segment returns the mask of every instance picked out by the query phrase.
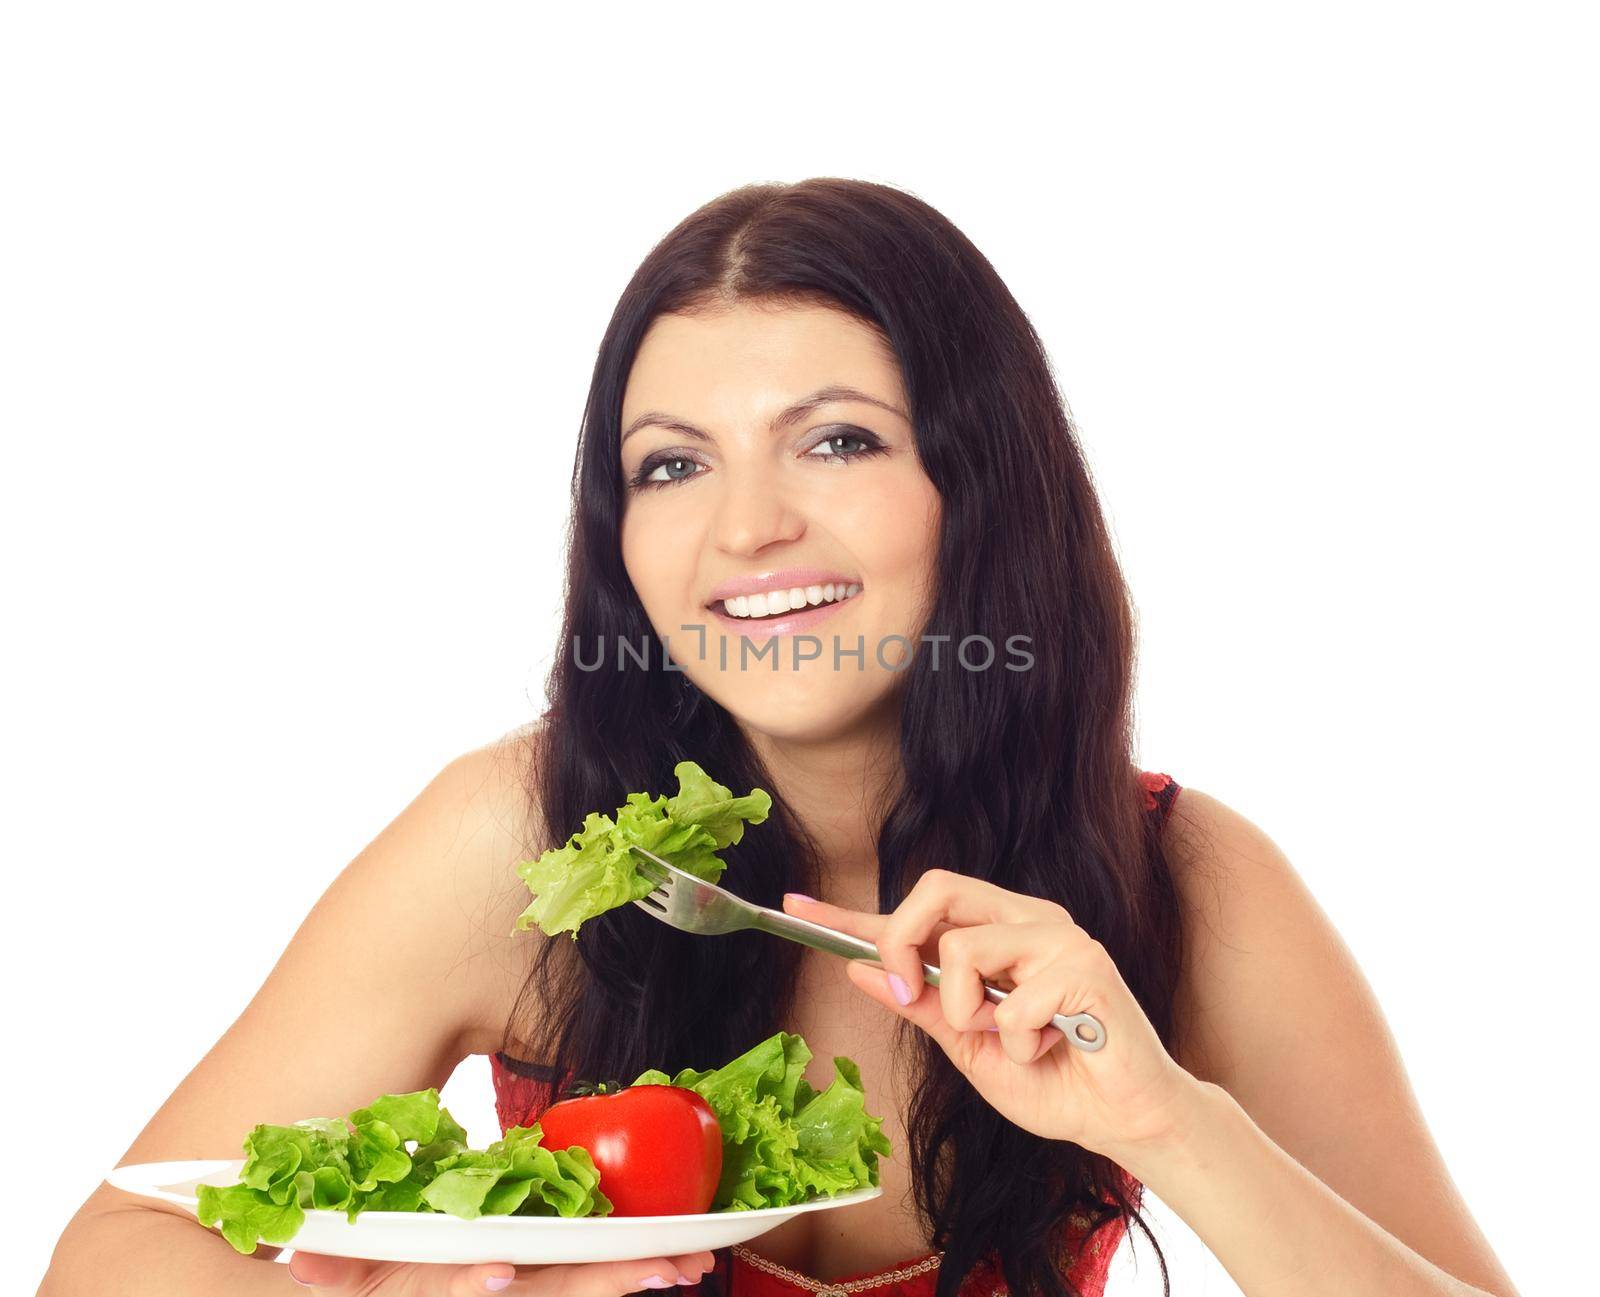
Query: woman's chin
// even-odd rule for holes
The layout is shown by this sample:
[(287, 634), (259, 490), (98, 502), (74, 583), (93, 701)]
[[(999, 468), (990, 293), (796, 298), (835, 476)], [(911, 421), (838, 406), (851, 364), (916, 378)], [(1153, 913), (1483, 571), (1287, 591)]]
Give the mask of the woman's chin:
[(843, 678), (829, 671), (825, 679), (789, 681), (767, 678), (754, 690), (735, 690), (717, 697), (720, 704), (747, 729), (776, 740), (792, 742), (824, 742), (849, 736), (876, 714), (893, 688), (894, 679), (876, 681), (880, 688), (853, 687), (846, 693)]

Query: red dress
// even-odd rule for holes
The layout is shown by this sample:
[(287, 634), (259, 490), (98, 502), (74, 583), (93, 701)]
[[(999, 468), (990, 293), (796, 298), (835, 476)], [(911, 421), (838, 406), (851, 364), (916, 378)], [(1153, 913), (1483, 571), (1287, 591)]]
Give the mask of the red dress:
[[(733, 1297), (933, 1297), (942, 1252), (926, 1253), (877, 1270), (821, 1282), (765, 1258), (741, 1244), (713, 1251), (720, 1294)], [(516, 1125), (531, 1125), (558, 1091), (546, 1068), (498, 1053), (490, 1057), (497, 1113), (503, 1133)], [(1071, 1248), (1075, 1259), (1065, 1275), (1084, 1297), (1102, 1297), (1110, 1263), (1127, 1227), (1126, 1218), (1118, 1218), (1101, 1227), (1083, 1249)], [(1139, 773), (1145, 808), (1164, 825), (1181, 786), (1169, 776), (1152, 772)], [(1002, 1297), (1009, 1292), (997, 1259), (992, 1253), (970, 1271), (960, 1290), (961, 1297)], [(1083, 1238), (1090, 1218), (1076, 1210), (1069, 1215), (1065, 1236), (1074, 1246)], [(1123, 1171), (1124, 1192), (1137, 1205), (1143, 1185)], [(688, 1297), (699, 1297), (700, 1284), (683, 1286)]]

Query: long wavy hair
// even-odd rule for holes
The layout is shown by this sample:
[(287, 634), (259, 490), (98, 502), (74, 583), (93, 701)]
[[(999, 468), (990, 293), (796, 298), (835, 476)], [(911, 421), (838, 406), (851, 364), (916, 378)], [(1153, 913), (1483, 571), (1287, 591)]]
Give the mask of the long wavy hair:
[[(582, 670), (569, 646), (659, 643), (624, 567), (619, 539), (625, 492), (618, 448), (624, 387), (642, 337), (656, 316), (741, 303), (831, 304), (879, 330), (901, 365), (920, 463), (942, 498), (935, 589), (923, 635), (1029, 637), (1032, 669), (932, 670), (921, 653), (904, 669), (899, 749), (903, 777), (875, 810), (879, 911), (893, 910), (925, 869), (938, 866), (1061, 903), (1108, 951), (1163, 1041), (1171, 1048), (1181, 932), (1175, 886), (1133, 762), (1135, 614), (1072, 422), (1037, 333), (986, 257), (937, 210), (898, 188), (845, 178), (735, 188), (692, 213), (653, 247), (623, 292), (598, 350), (572, 479), (564, 621), (548, 688), (548, 707), (525, 752), (532, 853), (564, 842), (591, 810), (611, 811), (632, 791), (675, 792), (674, 764), (690, 758), (738, 794), (759, 786), (773, 794), (771, 817), (726, 853), (725, 888), (775, 909), (786, 891), (817, 891), (817, 846), (785, 806), (784, 790), (723, 708), (655, 654), (644, 668)], [(648, 1068), (716, 1067), (789, 1025), (802, 948), (753, 931), (700, 940), (624, 905), (585, 924), (581, 941), (541, 940), (505, 1028), (558, 1076), (626, 1080)], [(975, 1263), (994, 1249), (1012, 1293), (1077, 1297), (1062, 1236), (1069, 1213), (1086, 1213), (1096, 1229), (1127, 1215), (1155, 1247), (1168, 1291), (1167, 1261), (1109, 1158), (1020, 1129), (985, 1103), (929, 1036), (899, 1019), (896, 1056), (911, 1061), (915, 1083), (906, 1122), (917, 1210), (943, 1258), (936, 1297), (953, 1297)]]

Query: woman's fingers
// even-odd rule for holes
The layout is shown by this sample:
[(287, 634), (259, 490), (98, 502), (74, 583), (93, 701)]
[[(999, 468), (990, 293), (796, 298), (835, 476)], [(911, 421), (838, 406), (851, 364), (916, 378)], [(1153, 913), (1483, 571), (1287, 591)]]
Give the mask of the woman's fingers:
[(618, 1297), (622, 1294), (659, 1286), (647, 1281), (658, 1278), (661, 1287), (678, 1289), (680, 1276), (693, 1282), (712, 1267), (714, 1258), (708, 1251), (671, 1258), (545, 1266), (506, 1290), (505, 1297), (520, 1297), (523, 1292), (541, 1297)]
[[(948, 929), (940, 936), (937, 962), (942, 972), (936, 994), (921, 994), (895, 1010), (930, 1034), (960, 1068), (971, 1069), (990, 1056), (986, 1033), (995, 1033), (998, 1052), (1022, 1066), (1038, 1060), (1064, 1038), (1061, 1030), (1049, 1021), (1055, 1013), (1104, 1012), (1102, 1001), (1114, 978), (1103, 947), (1067, 918), (1048, 918), (1029, 922), (988, 923)], [(849, 979), (885, 1004), (891, 992), (885, 968), (868, 960), (851, 960)], [(999, 1005), (989, 1001), (983, 988), (986, 981), (1008, 992)]]
[(924, 985), (922, 966), (924, 961), (944, 967), (939, 953), (949, 933), (978, 925), (1012, 925), (1052, 922), (1075, 928), (1069, 912), (1057, 902), (1007, 890), (984, 880), (936, 868), (923, 873), (903, 902), (889, 915), (872, 914), (785, 894), (784, 911), (874, 942), (884, 969), (906, 987), (908, 1003), (919, 998)]
[(935, 996), (923, 996), (907, 1005), (898, 1005), (895, 1001), (882, 964), (865, 960), (849, 960), (846, 964), (846, 975), (854, 984), (893, 1011), (906, 1018), (933, 1037), (952, 1059), (960, 1065), (962, 1049), (971, 1047), (962, 1043), (963, 1033), (956, 1030), (947, 1022)]
[[(317, 1291), (332, 1294), (368, 1293), (414, 1297), (474, 1297), (495, 1292), (510, 1297), (614, 1297), (652, 1287), (679, 1288), (681, 1278), (694, 1283), (715, 1264), (713, 1254), (705, 1251), (673, 1257), (613, 1262), (518, 1267), (509, 1263), (456, 1266), (379, 1262), (296, 1251), (288, 1264), (292, 1276)], [(375, 1286), (378, 1270), (390, 1272)]]
[[(530, 1290), (526, 1277), (534, 1273), (532, 1268), (519, 1269), (508, 1263), (496, 1263), (455, 1269), (448, 1279), (447, 1297), (478, 1297), (490, 1293), (503, 1293), (507, 1297), (515, 1297)], [(431, 1289), (425, 1286), (418, 1290), (425, 1297), (431, 1297)]]
[(688, 1278), (692, 1282), (697, 1282), (714, 1268), (715, 1257), (712, 1252), (706, 1251), (697, 1253), (677, 1256), (669, 1259), (676, 1268), (681, 1276)]
[[(1044, 899), (1013, 892), (986, 881), (940, 869), (931, 869), (924, 873), (894, 912), (886, 917), (881, 930), (874, 939), (884, 966), (903, 981), (914, 1001), (923, 989), (920, 949), (943, 923), (958, 928), (973, 925), (1021, 924), (1050, 921), (1071, 923), (1070, 914), (1060, 904)], [(947, 933), (940, 937), (941, 945), (948, 937)]]
[(433, 1297), (434, 1293), (451, 1297), (479, 1297), (490, 1292), (509, 1291), (509, 1282), (496, 1289), (484, 1281), (514, 1275), (515, 1267), (505, 1264), (464, 1267), (438, 1264), (413, 1264), (342, 1257), (296, 1250), (287, 1265), (293, 1278), (318, 1293), (333, 1296), (374, 1293), (410, 1297)]
[[(939, 1001), (946, 1020), (958, 1031), (971, 1031), (992, 1025), (1015, 1025), (1016, 1019), (1007, 1022), (1008, 1014), (1016, 1014), (1018, 1004), (997, 1016), (989, 1012), (984, 982), (991, 983), (1008, 992), (1005, 1005), (1017, 1000), (1022, 991), (1030, 992), (1021, 999), (1024, 1003), (1047, 989), (1038, 983), (1046, 968), (1060, 962), (1072, 963), (1076, 947), (1088, 948), (1088, 936), (1069, 922), (1055, 921), (988, 924), (949, 930), (940, 939), (938, 964), (940, 968)], [(1046, 1018), (1060, 1009), (1059, 1004), (1042, 1017)]]
[(885, 916), (870, 912), (853, 910), (795, 893), (784, 893), (784, 912), (846, 932), (864, 939), (874, 941), (886, 921)]
[(1069, 1005), (1085, 986), (1071, 959), (1062, 959), (1048, 965), (1007, 997), (994, 1011), (994, 1021), (1002, 1047), (1013, 1062), (1027, 1064), (1037, 1060), (1064, 1038), (1063, 1032), (1050, 1021), (1057, 1012), (1076, 1012)]
[[(796, 894), (784, 894), (784, 911), (798, 918), (803, 918), (870, 941), (877, 945), (879, 937), (888, 918), (880, 914), (853, 910), (828, 903), (800, 897)], [(939, 922), (929, 938), (917, 952), (915, 960), (937, 963), (937, 938), (953, 925)]]

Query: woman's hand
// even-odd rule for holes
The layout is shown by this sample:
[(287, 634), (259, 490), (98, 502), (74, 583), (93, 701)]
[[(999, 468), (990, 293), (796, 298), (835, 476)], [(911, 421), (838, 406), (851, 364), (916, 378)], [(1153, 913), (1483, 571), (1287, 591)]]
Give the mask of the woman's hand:
[(298, 1282), (337, 1297), (476, 1297), (494, 1292), (507, 1297), (617, 1297), (645, 1288), (677, 1288), (680, 1282), (693, 1283), (713, 1267), (714, 1257), (705, 1251), (675, 1257), (601, 1263), (518, 1266), (502, 1263), (475, 1265), (420, 1264), (369, 1261), (296, 1250), (287, 1267)]
[[(932, 1036), (985, 1100), (1015, 1124), (1046, 1138), (1070, 1141), (1116, 1160), (1156, 1146), (1181, 1132), (1200, 1083), (1171, 1058), (1104, 947), (1079, 927), (1061, 905), (946, 870), (930, 868), (889, 916), (862, 912), (786, 894), (784, 911), (874, 942), (883, 964), (850, 960), (846, 974), (855, 985)], [(1048, 1019), (1057, 1013), (1092, 1013), (1105, 1027), (1107, 1043), (1095, 1052), (1073, 1047)], [(1009, 993), (999, 1006), (983, 998), (984, 979)], [(922, 961), (940, 968), (940, 986), (931, 989), (923, 981)], [(911, 999), (902, 1006), (891, 989), (890, 973), (902, 979)]]

